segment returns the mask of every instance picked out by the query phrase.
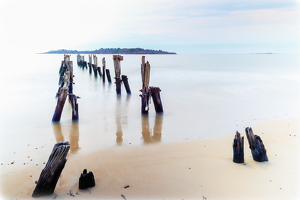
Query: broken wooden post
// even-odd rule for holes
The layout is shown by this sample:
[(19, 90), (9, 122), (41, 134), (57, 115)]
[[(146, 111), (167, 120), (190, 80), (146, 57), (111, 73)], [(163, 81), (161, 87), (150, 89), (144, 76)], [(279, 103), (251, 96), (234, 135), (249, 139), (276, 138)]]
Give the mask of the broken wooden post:
[(267, 158), (266, 150), (262, 141), (260, 137), (256, 135), (254, 135), (251, 127), (248, 127), (245, 129), (247, 138), (249, 143), (249, 147), (251, 150), (253, 159), (256, 161), (261, 162), (268, 161), (268, 156)]
[(141, 96), (141, 100), (142, 104), (141, 110), (142, 114), (148, 114), (149, 106), (149, 98), (150, 96), (149, 89), (150, 73), (150, 66), (149, 62), (145, 63), (145, 56), (142, 56), (141, 72), (142, 80), (142, 88), (140, 91), (143, 93), (139, 96)]
[(78, 107), (77, 98), (81, 98), (79, 97), (74, 94), (69, 94), (70, 102), (72, 109), (72, 120), (74, 121), (78, 120), (79, 116), (78, 111)]
[(240, 137), (240, 134), (237, 130), (236, 133), (233, 144), (233, 162), (238, 163), (244, 163), (244, 137)]
[(121, 93), (121, 70), (120, 61), (124, 60), (123, 59), (123, 56), (117, 55), (113, 55), (114, 65), (115, 73), (116, 87), (116, 91), (119, 96)]
[(102, 77), (102, 75), (101, 68), (99, 67), (97, 67), (97, 71), (98, 71), (100, 77)]
[(32, 195), (34, 198), (43, 196), (47, 195), (51, 195), (54, 191), (58, 180), (67, 160), (66, 157), (68, 152), (70, 148), (70, 145), (68, 141), (66, 142), (60, 142), (54, 145), (53, 149), (50, 155), (47, 163), (45, 167), (42, 171), (40, 175), (39, 179), (35, 188)]
[(89, 74), (93, 73), (92, 72), (92, 58), (90, 54), (89, 56), (89, 60), (88, 64), (89, 70)]
[(52, 120), (53, 122), (57, 122), (60, 121), (62, 111), (64, 106), (68, 91), (69, 79), (67, 73), (65, 73), (64, 78), (64, 82), (63, 87), (60, 87), (58, 97), (57, 104)]
[[(109, 69), (106, 69), (106, 73), (108, 82), (111, 83), (111, 78)], [(105, 76), (105, 75), (106, 74), (102, 75)]]
[(69, 94), (72, 94), (73, 92), (73, 83), (74, 85), (73, 80), (73, 76), (74, 78), (73, 71), (73, 63), (72, 61), (68, 61), (67, 66), (68, 66), (69, 76)]
[(149, 87), (150, 93), (150, 94), (152, 97), (156, 112), (159, 113), (163, 112), (163, 108), (160, 96), (160, 91), (161, 91), (159, 87)]
[(98, 68), (97, 59), (96, 55), (93, 55), (93, 58), (94, 64), (92, 64), (93, 69), (94, 73), (94, 76), (97, 77), (97, 68), (98, 70), (97, 66)]
[(128, 79), (126, 75), (122, 75), (122, 82), (123, 82), (126, 89), (127, 94), (131, 94), (131, 91), (129, 86)]
[(105, 57), (103, 57), (102, 61), (103, 75), (103, 83), (105, 83), (105, 72), (106, 64)]
[(79, 179), (79, 189), (87, 189), (89, 187), (93, 187), (95, 186), (95, 182), (93, 173), (90, 171), (88, 174), (87, 171), (88, 170), (84, 169), (82, 174), (81, 175)]

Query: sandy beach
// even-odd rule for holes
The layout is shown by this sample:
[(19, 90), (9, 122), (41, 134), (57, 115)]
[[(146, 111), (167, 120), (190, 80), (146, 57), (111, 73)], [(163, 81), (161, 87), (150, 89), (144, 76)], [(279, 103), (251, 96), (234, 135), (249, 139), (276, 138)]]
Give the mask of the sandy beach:
[[(260, 135), (266, 147), (269, 162), (260, 163), (253, 161), (244, 130), (239, 130), (245, 138), (245, 164), (236, 164), (232, 162), (232, 145), (234, 134), (213, 140), (187, 140), (179, 143), (155, 144), (139, 147), (117, 146), (85, 155), (68, 154), (66, 165), (57, 184), (54, 194), (40, 199), (162, 199), (300, 199), (300, 176), (299, 172), (300, 164), (298, 159), (300, 151), (299, 130), (299, 119), (289, 119), (285, 120), (261, 122), (257, 127), (252, 127), (255, 134)], [(47, 161), (52, 148), (46, 148), (35, 153), (39, 155), (39, 164), (24, 164), (16, 159), (14, 164), (8, 163), (1, 163), (1, 193), (3, 199), (30, 199), (43, 166), (42, 160)], [(83, 169), (94, 172), (96, 186), (85, 190), (78, 190), (78, 179)]]

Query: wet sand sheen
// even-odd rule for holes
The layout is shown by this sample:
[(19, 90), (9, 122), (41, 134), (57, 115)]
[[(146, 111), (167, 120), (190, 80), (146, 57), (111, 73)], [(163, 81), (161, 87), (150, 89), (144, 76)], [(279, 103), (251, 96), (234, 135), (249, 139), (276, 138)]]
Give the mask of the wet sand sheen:
[[(265, 145), (270, 162), (260, 163), (253, 161), (247, 140), (245, 139), (245, 164), (236, 164), (232, 162), (232, 145), (234, 134), (214, 140), (196, 140), (177, 143), (145, 145), (141, 147), (117, 146), (88, 154), (88, 155), (69, 153), (67, 162), (53, 195), (46, 197), (46, 199), (69, 199), (74, 198), (69, 195), (71, 190), (77, 199), (131, 199), (258, 199), (296, 199), (300, 197), (299, 186), (299, 169), (300, 165), (298, 159), (300, 150), (299, 131), (299, 119), (265, 122), (253, 128), (254, 133), (260, 135)], [(17, 159), (14, 165), (1, 166), (2, 193), (5, 197), (21, 199), (30, 198), (35, 185), (33, 181), (37, 180), (44, 165), (35, 166), (27, 165), (20, 167)], [(85, 190), (78, 190), (78, 179), (84, 168), (95, 173), (96, 187)], [(37, 152), (48, 159), (51, 150)], [(243, 136), (246, 134), (240, 130)]]

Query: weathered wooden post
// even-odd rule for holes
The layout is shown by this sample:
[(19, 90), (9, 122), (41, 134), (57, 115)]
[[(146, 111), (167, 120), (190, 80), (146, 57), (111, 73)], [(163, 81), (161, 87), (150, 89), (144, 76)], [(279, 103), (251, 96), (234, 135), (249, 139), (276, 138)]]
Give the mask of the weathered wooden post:
[(103, 75), (103, 83), (105, 83), (105, 72), (106, 64), (105, 57), (103, 57), (102, 61)]
[(60, 121), (61, 115), (66, 99), (68, 91), (69, 79), (67, 73), (65, 73), (64, 78), (64, 82), (63, 87), (60, 87), (58, 97), (57, 104), (52, 120), (53, 122), (57, 122)]
[(163, 112), (163, 108), (160, 96), (160, 91), (161, 91), (159, 87), (149, 87), (150, 93), (150, 94), (152, 97), (156, 112), (159, 113)]
[(145, 63), (145, 56), (142, 56), (141, 72), (142, 80), (142, 88), (140, 91), (143, 93), (139, 96), (141, 96), (142, 105), (141, 110), (142, 114), (148, 114), (149, 106), (149, 98), (150, 96), (149, 89), (150, 73), (150, 66), (149, 62)]
[(93, 73), (92, 72), (92, 57), (93, 56), (89, 55), (89, 60), (88, 64), (89, 70), (89, 74)]
[(262, 141), (260, 137), (256, 135), (254, 135), (251, 127), (248, 127), (245, 129), (247, 138), (249, 143), (249, 147), (251, 150), (252, 156), (255, 161), (261, 162), (268, 161), (268, 156), (267, 158), (266, 150)]
[(97, 67), (97, 71), (98, 71), (100, 77), (102, 77), (101, 67)]
[(123, 82), (126, 89), (127, 94), (131, 94), (131, 91), (129, 86), (128, 79), (126, 75), (122, 75), (122, 82)]
[[(111, 83), (111, 78), (109, 69), (106, 69), (106, 73), (107, 77), (109, 83)], [(104, 74), (103, 76), (105, 76)]]
[(94, 73), (94, 76), (97, 77), (97, 68), (98, 70), (97, 66), (98, 68), (97, 57), (96, 55), (93, 55), (93, 58), (94, 64), (92, 64), (93, 69)]
[(119, 96), (121, 93), (121, 71), (120, 60), (121, 62), (123, 60), (123, 56), (117, 55), (113, 55), (114, 64), (115, 74), (116, 91)]
[(79, 179), (79, 189), (87, 189), (89, 187), (93, 187), (95, 186), (95, 182), (93, 173), (90, 171), (88, 174), (87, 171), (88, 170), (84, 169), (82, 174), (81, 175)]
[(238, 163), (244, 163), (244, 137), (240, 137), (240, 134), (237, 130), (236, 133), (233, 144), (233, 162)]
[(73, 63), (72, 61), (68, 61), (67, 66), (68, 66), (69, 76), (69, 94), (72, 94), (73, 92), (73, 83), (74, 85), (73, 79), (74, 75), (73, 74)]
[(60, 142), (54, 145), (53, 149), (50, 155), (47, 163), (45, 167), (42, 171), (40, 175), (39, 179), (35, 188), (32, 195), (34, 198), (43, 196), (47, 195), (51, 195), (54, 191), (58, 180), (67, 160), (66, 157), (70, 148), (70, 145), (68, 141), (66, 142)]
[(78, 111), (78, 106), (77, 99), (79, 98), (81, 97), (79, 97), (74, 94), (69, 94), (70, 102), (72, 109), (72, 120), (74, 121), (78, 120), (79, 116)]

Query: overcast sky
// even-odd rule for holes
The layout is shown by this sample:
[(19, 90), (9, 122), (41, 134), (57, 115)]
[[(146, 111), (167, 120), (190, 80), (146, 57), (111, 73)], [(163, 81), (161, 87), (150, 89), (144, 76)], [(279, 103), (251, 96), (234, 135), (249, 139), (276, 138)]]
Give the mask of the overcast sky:
[(0, 37), (0, 49), (13, 50), (18, 49), (28, 52), (42, 52), (51, 50), (62, 49), (92, 50), (101, 48), (130, 47), (139, 47), (149, 49), (172, 51), (179, 53), (251, 53), (262, 52), (285, 53), (300, 53), (300, 0), (253, 0), (249, 1), (237, 0), (88, 0), (80, 1), (72, 0), (68, 1), (58, 0), (45, 1), (41, 0), (26, 1), (0, 0)]

